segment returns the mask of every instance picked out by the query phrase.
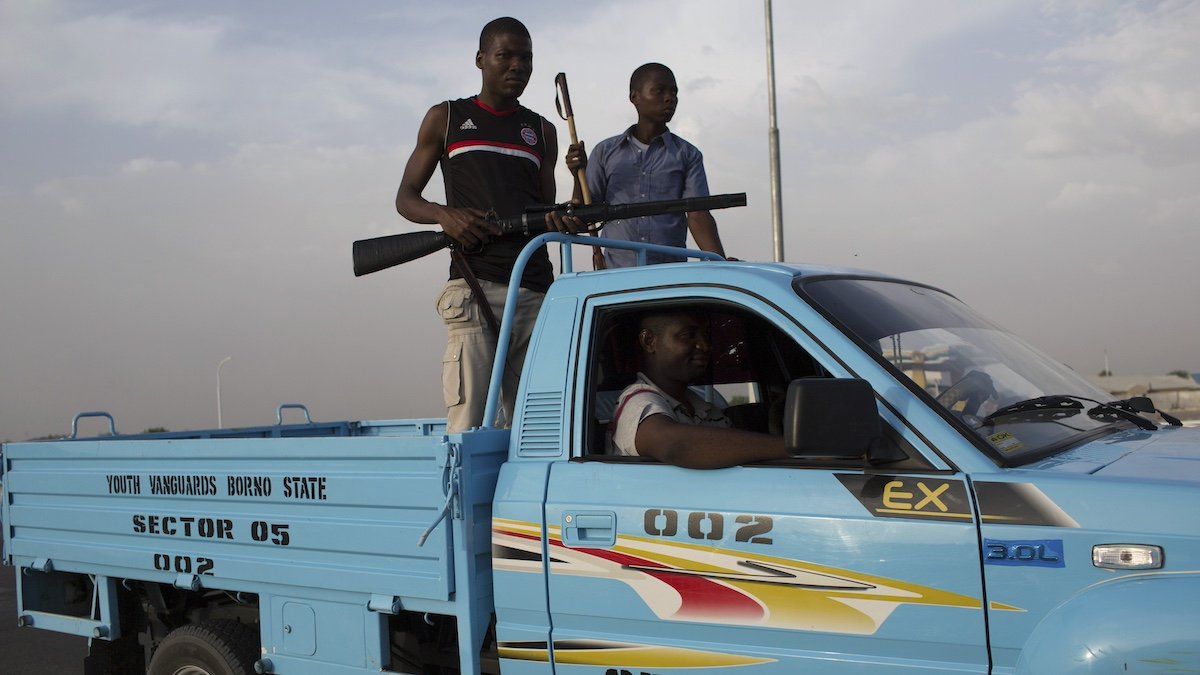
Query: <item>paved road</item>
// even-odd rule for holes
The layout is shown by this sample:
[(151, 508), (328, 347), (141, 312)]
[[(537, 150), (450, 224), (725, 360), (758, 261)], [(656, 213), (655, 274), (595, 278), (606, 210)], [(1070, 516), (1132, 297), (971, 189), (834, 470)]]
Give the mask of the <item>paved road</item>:
[(74, 675), (82, 672), (82, 660), (88, 651), (86, 638), (72, 636), (31, 628), (16, 628), (17, 616), (14, 567), (0, 566), (0, 671), (7, 675)]

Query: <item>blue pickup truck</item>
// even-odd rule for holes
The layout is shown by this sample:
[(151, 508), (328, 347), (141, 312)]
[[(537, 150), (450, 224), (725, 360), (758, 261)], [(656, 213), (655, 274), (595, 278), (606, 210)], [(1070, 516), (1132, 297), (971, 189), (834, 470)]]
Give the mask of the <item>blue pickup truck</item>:
[[(634, 675), (834, 672), (1116, 673), (1200, 671), (1200, 430), (1163, 423), (1147, 399), (1114, 402), (1077, 375), (937, 288), (862, 271), (800, 265), (725, 262), (700, 252), (675, 250), (699, 261), (597, 272), (571, 273), (570, 247), (598, 241), (549, 233), (535, 240), (512, 272), (517, 279), (535, 245), (562, 242), (564, 270), (545, 298), (526, 359), (512, 427), (446, 435), (441, 420), (283, 424), (265, 428), (8, 444), (3, 447), (3, 561), (18, 568), (19, 624), (88, 637), (86, 672), (148, 672), (154, 675), (449, 673)], [(710, 471), (689, 470), (611, 452), (613, 401), (639, 372), (632, 328), (645, 313), (682, 305), (707, 317), (713, 354), (709, 377), (696, 390), (722, 406), (737, 427), (782, 435), (791, 459)], [(485, 419), (496, 419), (498, 365)]]

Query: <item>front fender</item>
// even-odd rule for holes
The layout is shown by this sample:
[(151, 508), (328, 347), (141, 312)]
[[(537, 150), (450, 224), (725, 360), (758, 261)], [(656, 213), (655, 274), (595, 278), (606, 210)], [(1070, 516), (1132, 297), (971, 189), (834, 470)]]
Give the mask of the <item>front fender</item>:
[(1090, 587), (1052, 610), (1038, 625), (1022, 650), (1017, 666), (1018, 673), (1038, 674), (1051, 673), (1200, 672), (1200, 572), (1146, 574), (1119, 578)]

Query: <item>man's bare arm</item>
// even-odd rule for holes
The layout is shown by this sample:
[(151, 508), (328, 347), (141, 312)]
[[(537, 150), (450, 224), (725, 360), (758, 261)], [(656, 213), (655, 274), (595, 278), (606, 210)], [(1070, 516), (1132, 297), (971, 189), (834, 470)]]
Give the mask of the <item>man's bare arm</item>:
[(702, 250), (725, 256), (725, 252), (717, 230), (717, 226), (715, 220), (707, 210), (687, 213), (687, 224), (690, 232), (698, 247)]
[(640, 423), (635, 435), (635, 445), (640, 455), (654, 458), (662, 462), (693, 469), (719, 469), (759, 461), (787, 458), (782, 437), (734, 429), (681, 424), (664, 415), (651, 415)]
[(441, 157), (444, 145), (448, 111), (445, 104), (439, 104), (430, 108), (421, 124), (416, 145), (406, 165), (396, 199), (396, 207), (400, 215), (413, 222), (428, 224), (438, 223), (446, 233), (469, 248), (476, 248), (500, 231), (495, 225), (485, 221), (483, 212), (478, 209), (452, 208), (428, 201), (422, 195)]
[(421, 194), (431, 178), (441, 156), (445, 139), (444, 135), (447, 122), (448, 109), (443, 103), (430, 108), (419, 127), (417, 143), (406, 165), (396, 198), (396, 210), (408, 220), (418, 223), (429, 224), (437, 223), (437, 213), (443, 206), (425, 200)]

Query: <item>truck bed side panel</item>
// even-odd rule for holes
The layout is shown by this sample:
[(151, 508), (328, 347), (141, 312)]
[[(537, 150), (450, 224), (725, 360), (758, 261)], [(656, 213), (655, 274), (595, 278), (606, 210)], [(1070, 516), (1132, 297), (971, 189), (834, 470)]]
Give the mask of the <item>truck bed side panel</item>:
[(258, 582), (439, 600), (449, 600), (455, 586), (446, 526), (435, 529), (423, 547), (416, 546), (421, 533), (436, 517), (443, 506), (447, 450), (440, 437), (413, 437), (107, 441), (8, 445), (6, 485), (10, 499), (7, 550), (18, 566), (49, 558), (56, 568), (159, 581), (178, 580), (179, 575), (199, 575), (204, 587), (235, 588)]

